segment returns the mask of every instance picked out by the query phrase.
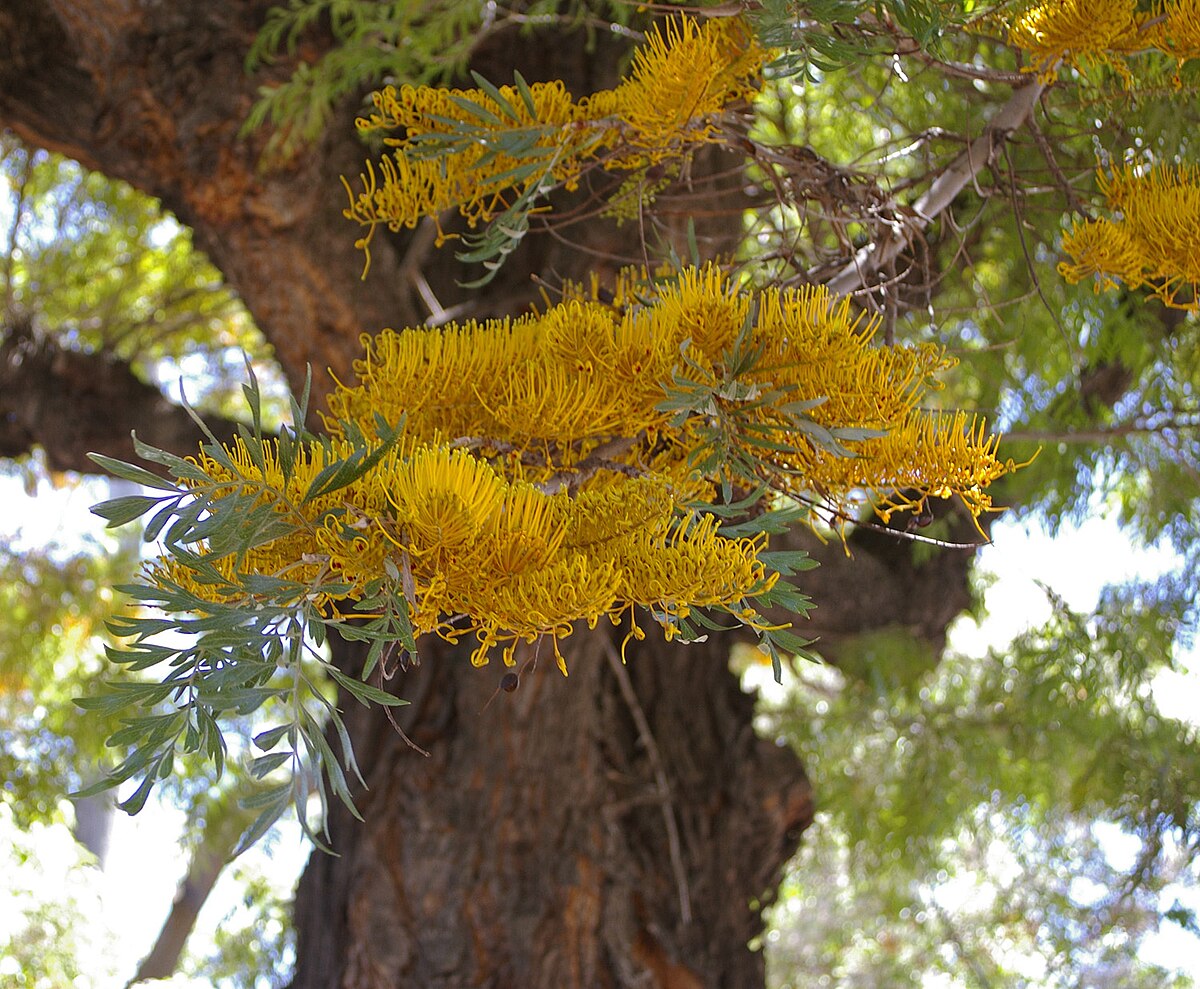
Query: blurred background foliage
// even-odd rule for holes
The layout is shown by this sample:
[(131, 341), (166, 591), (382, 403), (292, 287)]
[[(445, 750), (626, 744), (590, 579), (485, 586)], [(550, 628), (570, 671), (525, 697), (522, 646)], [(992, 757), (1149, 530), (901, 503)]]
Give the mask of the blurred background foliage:
[[(1001, 492), (1014, 518), (1053, 531), (1094, 516), (1110, 520), (1134, 546), (1158, 547), (1171, 562), (1157, 577), (1130, 579), (1117, 560), (1095, 607), (1076, 611), (1047, 587), (1045, 621), (1023, 630), (1023, 616), (1000, 616), (1017, 637), (968, 654), (953, 646), (940, 658), (905, 629), (885, 629), (848, 644), (834, 666), (802, 666), (763, 704), (762, 730), (798, 748), (819, 797), (820, 813), (782, 888), (765, 941), (774, 986), (1181, 987), (1193, 983), (1143, 950), (1149, 935), (1170, 930), (1198, 952), (1197, 720), (1164, 714), (1161, 698), (1194, 678), (1200, 550), (1200, 335), (1195, 318), (1130, 295), (1068, 285), (1053, 271), (1065, 222), (1094, 208), (1096, 163), (1148, 156), (1195, 162), (1194, 107), (1198, 74), (1188, 62), (1175, 89), (1163, 64), (1147, 62), (1130, 88), (1108, 70), (1068, 71), (1043, 95), (1034, 123), (1020, 130), (897, 262), (889, 322), (898, 341), (941, 341), (961, 360), (943, 403), (989, 414), (1016, 460), (1042, 453)], [(777, 198), (784, 175), (758, 160), (744, 175), (753, 199), (739, 258), (758, 278), (798, 282), (827, 275), (870, 235), (880, 197), (914, 198), (1002, 103), (1021, 61), (996, 29), (956, 30), (983, 9), (1013, 10), (1021, 5), (960, 2), (767, 2), (756, 13), (764, 37), (798, 44), (756, 107), (752, 139), (832, 164), (830, 194)], [(182, 375), (199, 404), (232, 414), (246, 351), (267, 391), (282, 392), (267, 347), (233, 294), (176, 222), (136, 191), (0, 135), (0, 280), (6, 321), (20, 312), (63, 347), (114, 354), (169, 391)], [(98, 915), (90, 893), (37, 871), (34, 836), (74, 815), (61, 799), (99, 759), (109, 726), (76, 716), (68, 703), (100, 669), (110, 586), (137, 563), (116, 544), (38, 547), (6, 538), (0, 545), (0, 825), (21, 919), (0, 951), (28, 960), (21, 985), (66, 985), (95, 954), (77, 919)], [(273, 126), (272, 150), (293, 155), (330, 125), (337, 101), (383, 79), (449, 79), (496, 18), (558, 19), (565, 31), (635, 23), (627, 4), (495, 5), (291, 1), (273, 16), (254, 51), (255, 64), (298, 54), (300, 71), (268, 84), (250, 125)], [(213, 939), (178, 961), (179, 971), (217, 984), (250, 987), (285, 972), (290, 947), (285, 901), (252, 863), (241, 863), (245, 894)], [(223, 848), (234, 800), (210, 778), (165, 791), (187, 811), (186, 855)], [(10, 483), (49, 484), (35, 461), (7, 469)], [(321, 59), (304, 51), (323, 30), (338, 42)], [(984, 575), (965, 623), (986, 618)], [(88, 962), (85, 984), (104, 985), (107, 975)]]

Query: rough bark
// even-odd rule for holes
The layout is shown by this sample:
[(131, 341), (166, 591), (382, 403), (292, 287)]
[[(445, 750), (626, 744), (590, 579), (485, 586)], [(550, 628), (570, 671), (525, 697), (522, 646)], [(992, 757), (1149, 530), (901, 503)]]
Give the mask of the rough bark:
[[(335, 807), (331, 826), (339, 858), (316, 856), (298, 892), (299, 987), (520, 986), (750, 987), (763, 982), (761, 958), (746, 946), (759, 929), (759, 911), (811, 813), (810, 789), (794, 756), (754, 736), (752, 699), (740, 693), (720, 640), (685, 648), (636, 643), (628, 668), (612, 665), (609, 637), (581, 632), (572, 641), (571, 678), (564, 681), (544, 655), (514, 694), (496, 693), (499, 670), (478, 671), (449, 649), (429, 648), (422, 666), (396, 687), (415, 702), (401, 713), (407, 732), (432, 753), (427, 760), (406, 747), (378, 711), (352, 710), (350, 727), (372, 788), (360, 797), (365, 825)], [(345, 374), (362, 330), (417, 322), (424, 315), (409, 275), (418, 267), (444, 306), (459, 303), (461, 271), (445, 252), (428, 257), (407, 238), (376, 237), (371, 280), (360, 283), (361, 262), (341, 214), (338, 174), (358, 174), (362, 153), (347, 125), (283, 170), (259, 171), (256, 146), (236, 136), (258, 85), (241, 70), (245, 51), (271, 1), (137, 4), (120, 0), (11, 0), (0, 12), (0, 122), (32, 144), (60, 151), (164, 199), (240, 293), (295, 384), (308, 364)], [(839, 635), (864, 622), (909, 621), (912, 603), (887, 589), (899, 556), (869, 546), (851, 562), (837, 549), (828, 554), (813, 593), (839, 610)], [(598, 262), (549, 238), (529, 238), (471, 316), (510, 311), (531, 295), (528, 272), (578, 276)], [(573, 45), (524, 44), (521, 59), (544, 59), (541, 72), (521, 64), (528, 78), (568, 77), (592, 87), (591, 73), (610, 75), (614, 59)], [(89, 421), (112, 395), (89, 407), (79, 376), (47, 385), (56, 401)], [(101, 446), (95, 435), (68, 443), (57, 429), (39, 439), (51, 451), (62, 438), (64, 463), (80, 445)], [(141, 434), (164, 415), (151, 403), (131, 409)], [(878, 559), (864, 597), (861, 561)], [(338, 658), (353, 669), (356, 658), (348, 647)], [(944, 571), (953, 584), (966, 567)]]
[(361, 796), (362, 826), (339, 808), (333, 815), (333, 840), (341, 858), (315, 856), (299, 891), (297, 920), (301, 949), (295, 989), (335, 986), (440, 989), (475, 986), (569, 989), (573, 987), (747, 987), (763, 983), (762, 956), (747, 945), (760, 931), (759, 908), (772, 898), (779, 870), (813, 815), (810, 789), (792, 754), (754, 735), (752, 698), (739, 689), (720, 642), (674, 650), (649, 641), (629, 644), (627, 666), (621, 666), (611, 631), (568, 639), (569, 679), (563, 679), (547, 655), (525, 669), (517, 692), (499, 692), (500, 669), (472, 670), (461, 652), (429, 648), (418, 671), (402, 676), (398, 692), (414, 701), (398, 718), (411, 739), (431, 752), (428, 759), (411, 750), (379, 714), (355, 712), (360, 764), (369, 767), (370, 790)]
[[(239, 140), (238, 133), (263, 78), (250, 78), (243, 69), (245, 54), (271, 2), (134, 4), (123, 0), (15, 0), (0, 11), (0, 122), (30, 144), (56, 150), (156, 196), (196, 233), (196, 241), (236, 289), (271, 341), (290, 381), (303, 382), (306, 366), (346, 370), (357, 349), (360, 332), (392, 322), (415, 322), (418, 316), (409, 287), (387, 276), (392, 249), (383, 242), (375, 253), (381, 275), (366, 286), (361, 282), (362, 260), (337, 232), (345, 231), (338, 175), (359, 173), (363, 155), (349, 127), (283, 168), (264, 173), (259, 167), (259, 144)], [(317, 395), (329, 384), (325, 374), (313, 375)]]

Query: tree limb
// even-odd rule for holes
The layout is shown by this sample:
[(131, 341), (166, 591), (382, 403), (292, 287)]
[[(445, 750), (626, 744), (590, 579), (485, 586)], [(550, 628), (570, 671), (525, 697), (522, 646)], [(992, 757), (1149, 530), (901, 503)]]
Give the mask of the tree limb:
[(998, 149), (1011, 133), (1024, 123), (1045, 87), (1040, 81), (1030, 81), (1028, 85), (1014, 91), (1007, 103), (997, 112), (981, 135), (968, 146), (933, 183), (911, 208), (911, 216), (904, 221), (893, 220), (875, 241), (859, 250), (850, 263), (825, 283), (834, 294), (844, 295), (871, 287), (874, 276), (898, 256), (916, 232), (925, 229), (990, 162)]
[[(180, 456), (195, 454), (203, 436), (184, 409), (168, 400), (158, 389), (140, 380), (127, 364), (107, 354), (88, 353), (65, 349), (21, 320), (0, 329), (0, 457), (19, 457), (41, 446), (50, 470), (98, 473), (96, 465), (86, 457), (89, 451), (128, 461), (134, 457), (131, 433), (136, 427), (139, 439)], [(218, 417), (205, 416), (216, 435), (234, 435), (235, 423)]]

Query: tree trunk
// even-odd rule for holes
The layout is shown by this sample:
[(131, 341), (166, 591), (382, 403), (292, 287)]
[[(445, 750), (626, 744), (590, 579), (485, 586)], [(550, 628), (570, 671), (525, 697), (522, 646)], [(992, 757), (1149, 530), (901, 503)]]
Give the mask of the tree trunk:
[(352, 729), (371, 789), (359, 798), (364, 825), (336, 806), (330, 823), (337, 857), (315, 855), (297, 893), (299, 960), (294, 989), (450, 987), (746, 987), (763, 984), (763, 957), (749, 945), (761, 930), (760, 914), (812, 813), (811, 790), (794, 755), (754, 734), (752, 697), (742, 692), (725, 659), (728, 643), (711, 642), (682, 649), (647, 641), (629, 644), (627, 667), (619, 661), (620, 634), (609, 629), (568, 639), (570, 678), (562, 678), (551, 657), (522, 658), (519, 690), (499, 691), (500, 668), (472, 669), (461, 650), (429, 648), (418, 669), (402, 676), (397, 692), (413, 701), (397, 719), (411, 739), (430, 753), (426, 759), (407, 745), (377, 712), (354, 711)]

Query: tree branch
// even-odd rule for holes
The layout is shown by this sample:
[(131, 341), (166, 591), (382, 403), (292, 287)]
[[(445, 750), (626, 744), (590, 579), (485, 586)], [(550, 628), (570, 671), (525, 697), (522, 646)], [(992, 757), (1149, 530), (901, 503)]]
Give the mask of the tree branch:
[[(184, 409), (168, 400), (158, 389), (138, 379), (127, 364), (105, 353), (92, 354), (60, 348), (52, 339), (38, 334), (23, 320), (0, 328), (0, 457), (17, 457), (41, 446), (51, 470), (97, 473), (97, 466), (86, 457), (91, 451), (127, 461), (135, 457), (130, 433), (136, 428), (140, 440), (182, 456), (195, 454), (203, 436)], [(234, 435), (235, 423), (230, 420), (207, 416), (207, 421), (217, 435)]]
[(1200, 411), (1174, 410), (1157, 417), (1135, 420), (1091, 429), (1035, 430), (1004, 432), (1005, 441), (1018, 441), (1077, 444), (1096, 443), (1108, 443), (1115, 439), (1132, 435), (1161, 433), (1173, 430), (1200, 430)]
[(875, 241), (859, 250), (850, 263), (825, 283), (834, 294), (844, 295), (870, 287), (874, 276), (901, 253), (916, 232), (925, 229), (990, 162), (1008, 135), (1024, 123), (1045, 87), (1042, 82), (1032, 81), (1027, 85), (1015, 91), (1007, 102), (996, 114), (980, 136), (967, 147), (933, 183), (911, 208), (911, 216), (905, 220), (893, 220)]

